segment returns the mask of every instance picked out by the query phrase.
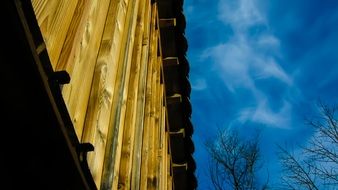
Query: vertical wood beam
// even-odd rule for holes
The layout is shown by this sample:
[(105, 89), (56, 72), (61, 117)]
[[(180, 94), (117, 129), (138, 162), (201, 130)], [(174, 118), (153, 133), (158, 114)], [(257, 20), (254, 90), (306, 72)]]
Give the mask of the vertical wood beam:
[(48, 53), (53, 69), (55, 69), (62, 49), (62, 47), (66, 38), (67, 32), (70, 25), (76, 8), (79, 0), (74, 0), (70, 1), (66, 0), (31, 0), (38, 23), (43, 37), (47, 48)]
[(146, 101), (146, 96), (148, 88), (148, 75), (149, 65), (148, 58), (149, 60), (150, 32), (150, 27), (151, 9), (150, 0), (145, 0), (145, 7), (144, 26), (144, 30), (142, 42), (142, 51), (140, 75), (140, 83), (138, 87), (139, 94), (138, 95), (137, 106), (136, 121), (135, 144), (132, 165), (131, 185), (131, 189), (140, 189), (141, 184), (140, 179), (141, 181), (141, 173), (142, 169), (141, 169), (143, 157), (142, 156), (144, 149), (143, 150), (144, 144), (144, 136), (148, 134), (145, 133), (146, 128), (146, 124), (145, 115), (147, 106)]
[(119, 0), (110, 2), (102, 39), (95, 67), (88, 106), (82, 139), (83, 142), (91, 142), (95, 148), (94, 152), (88, 153), (88, 163), (93, 177), (98, 188), (101, 183), (102, 173), (106, 147), (107, 143), (108, 132), (112, 106), (113, 102), (113, 93), (115, 88), (115, 84), (117, 72), (117, 68), (120, 54), (119, 51), (122, 45), (122, 35), (124, 31), (124, 27), (126, 15), (126, 8), (123, 3), (123, 0)]
[(143, 40), (145, 9), (146, 7), (145, 0), (141, 0), (140, 3), (137, 17), (136, 36), (135, 43), (133, 51), (130, 79), (129, 84), (127, 107), (125, 119), (126, 120), (123, 135), (122, 150), (121, 157), (124, 159), (121, 159), (118, 183), (118, 189), (123, 189), (127, 190), (131, 189), (131, 182), (133, 158), (135, 144), (135, 140), (136, 132), (137, 131), (136, 126), (138, 126), (136, 122), (137, 118), (139, 88), (141, 79), (140, 78), (142, 49), (143, 45), (142, 44)]
[(127, 10), (127, 14), (125, 28), (125, 32), (123, 33), (122, 44), (119, 60), (119, 64), (117, 69), (117, 78), (115, 84), (115, 88), (113, 94), (113, 101), (114, 103), (112, 107), (110, 122), (109, 124), (110, 128), (108, 133), (108, 137), (106, 149), (103, 173), (101, 184), (101, 189), (117, 189), (118, 185), (118, 180), (121, 156), (122, 142), (124, 127), (126, 108), (126, 104), (128, 93), (128, 87), (130, 75), (130, 71), (132, 58), (132, 53), (135, 37), (135, 33), (137, 16), (139, 1), (137, 0), (130, 0)]
[[(72, 23), (74, 23), (77, 29), (74, 29), (75, 35), (68, 34), (75, 39), (66, 39), (65, 46), (70, 46), (71, 48), (67, 49), (63, 49), (59, 60), (66, 61), (64, 65), (57, 66), (57, 70), (65, 70), (71, 75), (71, 80), (69, 84), (63, 86), (63, 95), (78, 137), (81, 140), (87, 108), (96, 61), (102, 37), (109, 6), (110, 0), (94, 0), (92, 1), (78, 1), (85, 4), (77, 4), (81, 8), (78, 13), (74, 14)], [(70, 26), (71, 30), (73, 30), (72, 26)]]
[(153, 145), (154, 137), (153, 133), (154, 125), (153, 95), (154, 85), (154, 80), (155, 80), (153, 76), (157, 57), (157, 52), (156, 45), (154, 42), (157, 36), (157, 32), (155, 27), (156, 9), (156, 3), (151, 4), (151, 18), (150, 47), (149, 63), (147, 80), (146, 101), (145, 120), (142, 152), (141, 176), (140, 185), (140, 189), (149, 189), (148, 185), (154, 183), (153, 179), (148, 176), (152, 174), (152, 165)]
[[(158, 176), (157, 171), (159, 164), (158, 160), (158, 156), (159, 142), (158, 143), (159, 135), (158, 136), (159, 128), (159, 94), (158, 94), (160, 86), (160, 74), (159, 70), (160, 70), (157, 53), (157, 49), (158, 45), (157, 41), (159, 32), (156, 28), (152, 37), (154, 46), (153, 45), (152, 54), (153, 55), (152, 59), (154, 66), (153, 68), (152, 81), (151, 104), (151, 113), (150, 117), (151, 121), (150, 128), (151, 126), (150, 133), (151, 135), (149, 139), (151, 141), (149, 145), (149, 155), (150, 159), (148, 161), (149, 163), (147, 179), (147, 189), (154, 190), (158, 188), (159, 179)], [(155, 19), (154, 23), (156, 24), (157, 20), (157, 8), (155, 3), (154, 5)]]
[(165, 117), (164, 112), (165, 114), (165, 108), (163, 104), (164, 88), (164, 84), (161, 84), (160, 87), (160, 96), (159, 94), (160, 100), (160, 127), (160, 134), (159, 143), (160, 145), (158, 154), (160, 155), (158, 156), (160, 160), (159, 167), (159, 181), (160, 179), (159, 185), (159, 189), (165, 189), (166, 181), (166, 140), (165, 121)]
[[(71, 75), (73, 72), (75, 64), (79, 62), (79, 52), (83, 42), (82, 43), (86, 30), (86, 26), (87, 20), (89, 16), (91, 7), (94, 6), (91, 1), (89, 2), (86, 0), (79, 0), (76, 7), (74, 14), (67, 32), (67, 35), (62, 48), (55, 70), (66, 70)], [(64, 95), (64, 99), (69, 97)]]

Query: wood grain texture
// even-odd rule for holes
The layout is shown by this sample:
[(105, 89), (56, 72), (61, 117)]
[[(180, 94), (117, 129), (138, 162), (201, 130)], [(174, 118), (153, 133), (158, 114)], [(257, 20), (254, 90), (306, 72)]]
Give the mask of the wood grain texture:
[(166, 106), (165, 108), (163, 100), (164, 96), (164, 84), (161, 84), (160, 87), (160, 95), (159, 93), (160, 101), (160, 125), (159, 123), (160, 127), (159, 136), (160, 134), (159, 142), (160, 146), (159, 147), (159, 153), (158, 151), (159, 157), (159, 181), (160, 179), (159, 185), (159, 189), (165, 189), (167, 181), (166, 180), (167, 175), (166, 164), (167, 164), (166, 161), (167, 155), (166, 157), (167, 151), (167, 141), (166, 137), (165, 120), (165, 112)]
[(78, 137), (81, 140), (87, 108), (92, 82), (94, 70), (102, 37), (109, 6), (110, 0), (83, 0), (83, 2), (79, 2), (79, 6), (83, 10), (79, 10), (75, 16), (74, 14), (72, 25), (70, 31), (74, 31), (69, 33), (69, 37), (64, 45), (65, 47), (62, 52), (60, 58), (62, 57), (61, 61), (58, 65), (57, 69), (68, 71), (71, 77), (71, 82), (63, 87), (63, 95)]
[(75, 63), (77, 63), (79, 58), (78, 53), (79, 55), (80, 48), (82, 45), (83, 38), (86, 31), (86, 23), (90, 13), (91, 7), (95, 5), (90, 1), (86, 0), (78, 0), (75, 11), (68, 29), (67, 35), (62, 48), (62, 51), (59, 58), (56, 66), (56, 70), (65, 70), (69, 73), (72, 74), (73, 72)]
[(70, 25), (77, 5), (78, 0), (70, 0), (72, 1), (64, 0), (31, 0), (36, 16), (42, 35), (46, 44), (47, 49), (49, 56), (53, 69), (55, 69), (58, 62), (59, 57)]
[(97, 186), (99, 187), (101, 183), (102, 173), (106, 148), (109, 125), (111, 114), (111, 109), (113, 102), (113, 94), (115, 87), (116, 75), (119, 58), (119, 51), (122, 44), (122, 35), (124, 28), (124, 23), (126, 15), (126, 8), (123, 4), (123, 0), (110, 2), (107, 17), (104, 28), (103, 35), (98, 54), (95, 66), (91, 89), (84, 128), (82, 139), (83, 142), (89, 142), (93, 144), (95, 148), (94, 152), (90, 152), (88, 155), (88, 162), (92, 175)]
[[(166, 105), (172, 100), (166, 98), (163, 71), (163, 65), (178, 65), (178, 58), (171, 58), (163, 59), (160, 41), (160, 22), (157, 11), (157, 4), (151, 0), (31, 0), (53, 65), (54, 70), (66, 70), (71, 76), (71, 84), (64, 85), (62, 93), (79, 139), (83, 142), (89, 142), (95, 146), (94, 152), (88, 152), (88, 163), (93, 177), (98, 189), (140, 189), (144, 190), (167, 189), (173, 189), (172, 170), (172, 163), (170, 152), (169, 124)], [(171, 20), (164, 23), (172, 23)]]
[[(150, 155), (149, 164), (149, 170), (147, 178), (147, 189), (152, 190), (158, 189), (159, 183), (159, 175), (158, 170), (159, 166), (158, 153), (160, 146), (159, 138), (160, 139), (159, 133), (160, 121), (159, 123), (160, 103), (159, 97), (160, 85), (160, 63), (158, 57), (158, 42), (157, 44), (159, 32), (155, 27), (155, 31), (152, 36), (154, 45), (152, 51), (153, 70), (152, 77), (153, 77), (152, 82), (152, 87), (153, 87), (152, 91), (151, 120), (151, 125), (150, 123), (151, 131), (151, 136), (150, 138), (151, 142), (149, 148)], [(157, 8), (155, 3), (154, 5), (154, 10), (155, 14), (154, 23), (155, 24), (157, 20)]]
[(139, 126), (136, 124), (138, 93), (139, 95), (140, 76), (142, 49), (143, 34), (144, 30), (145, 5), (146, 5), (144, 0), (141, 0), (138, 12), (137, 18), (137, 22), (135, 38), (135, 43), (133, 48), (132, 63), (130, 72), (129, 89), (125, 120), (125, 128), (124, 128), (122, 145), (121, 160), (119, 171), (118, 188), (127, 190), (131, 189), (132, 163), (133, 156), (135, 144), (135, 140), (136, 126)]
[(130, 0), (127, 7), (127, 15), (125, 23), (125, 29), (123, 33), (121, 50), (118, 64), (115, 84), (115, 88), (113, 92), (113, 102), (110, 120), (106, 151), (101, 186), (102, 189), (117, 189), (118, 185), (119, 167), (121, 158), (122, 140), (124, 128), (125, 120), (126, 109), (126, 105), (128, 94), (128, 87), (130, 76), (130, 72), (132, 57), (133, 47), (135, 39), (135, 35), (136, 23), (139, 1), (135, 0)]
[(151, 21), (150, 44), (150, 48), (149, 61), (147, 81), (146, 96), (145, 120), (143, 136), (142, 158), (141, 173), (140, 185), (140, 189), (146, 189), (153, 188), (154, 184), (156, 184), (156, 180), (154, 177), (153, 169), (154, 155), (154, 147), (155, 119), (154, 114), (155, 110), (154, 101), (154, 93), (156, 88), (155, 83), (156, 85), (156, 78), (154, 72), (156, 71), (157, 47), (156, 43), (154, 43), (157, 38), (157, 32), (155, 27), (156, 9), (157, 11), (156, 3), (153, 3), (151, 7)]
[(132, 164), (131, 187), (131, 189), (140, 189), (141, 169), (142, 159), (143, 145), (143, 137), (146, 123), (144, 115), (146, 110), (146, 102), (147, 84), (149, 65), (149, 57), (150, 35), (150, 27), (151, 9), (150, 0), (145, 0), (144, 32), (143, 31), (142, 46), (142, 52), (140, 70), (140, 79), (139, 77), (140, 82), (138, 88), (137, 112), (136, 115), (136, 126), (134, 149)]
[(161, 138), (162, 140), (161, 127), (161, 113), (162, 109), (161, 102), (161, 95), (160, 72), (160, 62), (161, 64), (159, 57), (157, 57), (157, 72), (156, 76), (157, 80), (156, 101), (156, 106), (155, 110), (156, 112), (155, 123), (156, 129), (155, 134), (156, 132), (155, 143), (155, 161), (156, 165), (154, 169), (154, 176), (156, 177), (157, 181), (156, 185), (156, 189), (160, 189), (161, 177), (161, 161), (162, 163), (161, 155), (161, 151), (162, 143)]

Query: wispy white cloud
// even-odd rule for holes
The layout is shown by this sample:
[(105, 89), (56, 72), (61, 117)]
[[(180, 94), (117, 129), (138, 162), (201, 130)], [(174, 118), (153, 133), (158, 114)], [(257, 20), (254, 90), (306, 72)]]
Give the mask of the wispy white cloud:
[[(256, 103), (257, 107), (249, 107), (243, 104), (244, 108), (239, 113), (241, 121), (250, 121), (276, 127), (285, 128), (290, 118), (290, 114), (292, 107), (285, 99), (278, 112), (271, 111), (269, 104), (274, 102), (269, 102), (265, 91), (261, 90), (256, 84), (258, 80), (268, 80), (272, 78), (279, 80), (289, 87), (293, 85), (293, 80), (285, 71), (275, 58), (279, 56), (280, 41), (273, 33), (268, 30), (267, 20), (255, 5), (255, 0), (240, 0), (236, 1), (224, 0), (219, 0), (218, 18), (224, 23), (232, 28), (234, 32), (227, 42), (223, 42), (212, 47), (207, 48), (201, 56), (201, 60), (211, 60), (214, 64), (214, 71), (222, 78), (224, 83), (229, 91), (236, 95), (238, 89), (247, 89), (252, 94), (252, 98)], [(253, 38), (249, 29), (256, 26), (263, 28), (262, 32), (255, 33)]]
[(277, 111), (273, 111), (269, 106), (267, 101), (265, 100), (261, 100), (256, 107), (252, 107), (243, 109), (239, 114), (238, 120), (243, 123), (248, 121), (270, 126), (275, 127), (286, 129), (290, 129), (290, 121), (292, 109), (290, 103), (286, 101), (285, 100), (281, 108)]
[[(307, 138), (303, 133), (311, 134), (303, 124), (303, 116), (313, 115), (314, 110), (312, 105), (318, 97), (334, 101), (337, 93), (335, 86), (337, 79), (337, 70), (335, 64), (338, 59), (335, 52), (337, 45), (337, 7), (335, 3), (325, 3), (321, 1), (278, 1), (248, 0), (186, 0), (184, 4), (193, 6), (186, 8), (187, 27), (187, 35), (190, 39), (189, 51), (191, 67), (191, 78), (192, 87), (200, 90), (193, 89), (191, 98), (194, 109), (192, 117), (195, 127), (195, 136), (204, 137), (215, 132), (213, 128), (227, 126), (231, 127), (242, 128), (245, 134), (251, 135), (249, 127), (266, 126), (263, 130), (261, 148), (270, 161), (266, 164), (272, 176), (271, 181), (278, 182), (280, 167), (276, 164), (275, 148), (274, 143), (281, 144), (285, 142), (292, 143), (299, 142), (303, 143)], [(202, 189), (207, 189), (210, 184), (204, 180), (207, 176), (201, 175), (202, 183), (198, 185)], [(200, 154), (195, 154), (197, 160), (202, 159)], [(195, 152), (201, 151), (198, 145)], [(201, 167), (197, 167), (197, 171), (201, 171)], [(304, 7), (304, 2), (309, 5)], [(204, 90), (204, 84), (208, 84)], [(295, 138), (302, 134), (301, 138)], [(214, 81), (220, 79), (224, 81)]]
[(273, 77), (280, 80), (284, 82), (290, 86), (292, 85), (292, 81), (291, 77), (286, 74), (285, 72), (280, 66), (274, 59), (270, 57), (266, 57), (265, 59), (261, 60), (257, 60), (256, 70), (260, 70), (255, 72), (256, 73), (256, 77), (253, 77), (257, 79), (262, 79), (266, 78)]
[(249, 59), (250, 61), (251, 49), (246, 42), (242, 41), (246, 39), (233, 39), (233, 41), (225, 44), (220, 44), (216, 46), (210, 48), (204, 51), (202, 55), (202, 59), (211, 58), (215, 64), (216, 73), (220, 75), (223, 79), (227, 87), (230, 91), (234, 92), (236, 87), (240, 87), (251, 88), (253, 87), (253, 82), (249, 74), (250, 66)]
[(191, 85), (193, 90), (199, 90), (197, 91), (201, 90), (205, 90), (207, 88), (207, 84), (205, 80), (206, 79), (199, 78), (197, 78), (199, 79), (191, 80)]
[(274, 49), (279, 47), (280, 46), (280, 42), (279, 39), (274, 36), (275, 35), (269, 34), (264, 34), (266, 35), (261, 35), (259, 39), (257, 41), (257, 45), (261, 47), (265, 47), (270, 49), (270, 48)]
[(221, 0), (219, 2), (219, 9), (218, 18), (224, 22), (224, 23), (232, 25), (233, 28), (237, 30), (240, 29), (245, 29), (253, 25), (256, 25), (265, 22), (265, 18), (263, 16), (259, 11), (255, 5), (255, 0), (237, 0), (233, 1)]
[(246, 35), (241, 34), (236, 34), (231, 40), (226, 43), (219, 44), (213, 47), (207, 48), (201, 56), (202, 61), (209, 58), (214, 62), (216, 72), (222, 77), (227, 87), (231, 92), (235, 92), (235, 88), (247, 88), (255, 92), (255, 86), (254, 84), (256, 79), (275, 78), (283, 82), (288, 85), (292, 85), (292, 79), (276, 61), (273, 55), (267, 55), (264, 51), (260, 51), (260, 49), (272, 48), (276, 48), (277, 40), (272, 41), (272, 40), (264, 42), (263, 45), (255, 45), (249, 42)]

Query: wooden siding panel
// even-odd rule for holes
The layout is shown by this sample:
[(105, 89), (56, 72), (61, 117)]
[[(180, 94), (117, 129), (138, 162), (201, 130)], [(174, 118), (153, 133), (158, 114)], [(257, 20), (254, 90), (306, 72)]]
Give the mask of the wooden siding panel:
[(115, 88), (115, 84), (119, 57), (119, 51), (122, 45), (122, 35), (124, 30), (124, 26), (126, 14), (126, 7), (123, 3), (123, 0), (118, 1), (111, 1), (109, 7), (101, 44), (96, 62), (91, 91), (86, 117), (82, 140), (84, 142), (89, 142), (93, 144), (95, 148), (94, 152), (90, 152), (88, 155), (88, 163), (95, 182), (98, 187), (100, 186), (107, 141), (112, 104), (113, 104), (113, 93)]
[(135, 0), (131, 0), (127, 6), (126, 1), (123, 1), (125, 6), (127, 7), (127, 15), (125, 23), (125, 29), (123, 33), (121, 50), (120, 53), (117, 70), (117, 77), (115, 83), (115, 88), (113, 92), (113, 103), (111, 113), (107, 143), (106, 149), (105, 158), (103, 169), (103, 174), (101, 184), (101, 189), (117, 189), (118, 185), (119, 167), (121, 158), (122, 140), (124, 128), (126, 109), (128, 94), (128, 86), (129, 82), (133, 48), (135, 39), (136, 22), (138, 9), (139, 1)]
[(132, 189), (140, 189), (141, 183), (140, 184), (141, 177), (141, 173), (142, 169), (141, 169), (144, 140), (143, 138), (145, 134), (144, 133), (146, 122), (145, 118), (146, 106), (146, 102), (147, 84), (149, 66), (148, 61), (149, 57), (150, 35), (150, 27), (151, 9), (150, 0), (145, 0), (145, 5), (144, 26), (144, 30), (142, 42), (142, 52), (140, 70), (140, 83), (138, 87), (137, 111), (136, 116), (136, 129), (135, 136), (134, 151), (132, 163), (131, 188)]
[[(64, 70), (64, 69), (68, 71), (71, 77), (71, 82), (63, 87), (63, 95), (77, 134), (78, 138), (81, 139), (82, 135), (85, 118), (92, 82), (95, 67), (106, 19), (110, 0), (94, 0), (90, 1), (88, 0), (83, 7), (86, 11), (77, 16), (81, 17), (81, 24), (77, 27), (82, 29), (76, 31), (76, 35), (77, 40), (70, 40), (72, 48), (63, 50), (61, 54), (69, 55), (71, 57), (65, 57), (65, 58), (69, 64), (63, 65), (63, 68), (59, 67), (56, 69)], [(66, 52), (67, 50), (72, 51), (72, 53)], [(74, 19), (79, 19), (75, 17)]]
[(136, 35), (135, 44), (133, 48), (132, 64), (131, 66), (128, 97), (124, 131), (123, 134), (122, 150), (121, 155), (122, 158), (120, 163), (118, 188), (127, 190), (131, 189), (132, 163), (135, 144), (135, 136), (137, 123), (137, 117), (139, 88), (141, 79), (140, 78), (142, 49), (143, 45), (142, 46), (143, 39), (144, 25), (145, 11), (146, 5), (144, 0), (141, 0), (138, 12), (137, 18)]
[(72, 1), (64, 0), (31, 0), (41, 32), (43, 36), (49, 56), (53, 69), (55, 69), (65, 40), (67, 35), (68, 29), (71, 23), (77, 4), (78, 0), (70, 0)]

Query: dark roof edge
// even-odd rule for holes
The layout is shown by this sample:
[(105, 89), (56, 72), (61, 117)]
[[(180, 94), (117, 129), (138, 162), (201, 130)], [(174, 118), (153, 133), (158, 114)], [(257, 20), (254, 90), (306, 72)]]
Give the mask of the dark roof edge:
[(58, 120), (60, 128), (63, 134), (69, 149), (73, 157), (73, 162), (77, 169), (80, 176), (81, 176), (83, 184), (88, 190), (92, 190), (97, 189), (87, 164), (86, 155), (86, 151), (93, 151), (93, 146), (88, 143), (81, 144), (77, 137), (65, 103), (61, 93), (60, 85), (69, 82), (70, 79), (68, 73), (64, 71), (54, 72), (51, 65), (46, 48), (45, 48), (39, 52), (37, 50), (39, 46), (45, 47), (44, 42), (31, 2), (23, 0), (17, 0), (12, 2), (15, 7), (28, 43), (31, 49), (32, 55), (44, 86), (47, 93), (55, 115)]
[(179, 67), (180, 75), (181, 79), (180, 79), (182, 86), (181, 85), (182, 91), (182, 106), (184, 114), (183, 120), (185, 128), (187, 132), (185, 137), (187, 158), (187, 162), (188, 166), (187, 171), (188, 189), (197, 189), (197, 179), (195, 175), (196, 165), (195, 161), (192, 155), (194, 151), (194, 145), (192, 140), (193, 128), (191, 120), (192, 108), (190, 101), (191, 86), (189, 80), (189, 69), (190, 71), (189, 62), (187, 59), (186, 55), (188, 48), (188, 42), (185, 36), (186, 20), (183, 12), (183, 0), (173, 0), (173, 15), (176, 19), (177, 24), (175, 29), (177, 56), (179, 59), (180, 64)]

